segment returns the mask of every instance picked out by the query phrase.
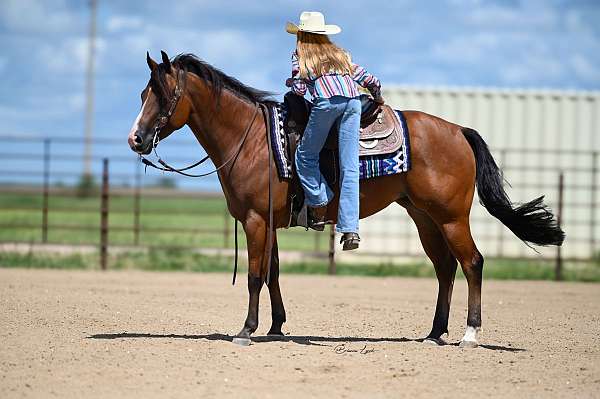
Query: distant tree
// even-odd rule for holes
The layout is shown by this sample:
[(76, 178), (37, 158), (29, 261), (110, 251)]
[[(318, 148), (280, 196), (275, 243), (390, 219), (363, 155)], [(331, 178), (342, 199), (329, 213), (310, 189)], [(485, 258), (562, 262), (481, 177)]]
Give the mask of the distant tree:
[(89, 174), (82, 174), (79, 179), (77, 183), (76, 188), (77, 196), (81, 198), (88, 198), (93, 196), (98, 193), (98, 187), (96, 183), (93, 175)]
[(159, 178), (158, 178), (154, 186), (156, 187), (168, 189), (175, 189), (177, 186), (175, 179), (168, 177), (161, 177)]

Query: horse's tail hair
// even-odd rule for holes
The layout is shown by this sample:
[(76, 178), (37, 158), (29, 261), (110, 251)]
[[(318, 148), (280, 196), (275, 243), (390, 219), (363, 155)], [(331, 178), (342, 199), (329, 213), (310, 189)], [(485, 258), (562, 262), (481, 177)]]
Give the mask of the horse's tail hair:
[(462, 132), (474, 152), (476, 163), (476, 185), (480, 203), (484, 206), (489, 213), (498, 219), (506, 226), (520, 239), (524, 242), (542, 246), (553, 245), (562, 245), (565, 235), (558, 225), (554, 216), (550, 210), (543, 202), (544, 197), (542, 196), (523, 204), (513, 204), (504, 189), (503, 184), (503, 176), (482, 137), (475, 130), (463, 127)]

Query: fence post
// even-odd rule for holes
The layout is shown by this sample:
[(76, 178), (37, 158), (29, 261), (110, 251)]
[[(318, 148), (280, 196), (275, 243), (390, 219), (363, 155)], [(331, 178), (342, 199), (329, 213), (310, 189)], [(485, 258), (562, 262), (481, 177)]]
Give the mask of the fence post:
[(101, 211), (100, 236), (100, 265), (102, 270), (107, 270), (108, 230), (108, 223), (109, 201), (109, 162), (107, 158), (103, 158), (102, 182), (101, 199), (100, 213)]
[(314, 252), (317, 253), (319, 252), (320, 248), (320, 241), (321, 235), (317, 232), (313, 232), (314, 240)]
[(590, 217), (590, 257), (594, 257), (596, 254), (594, 253), (596, 245), (596, 239), (595, 235), (596, 225), (596, 215), (597, 197), (596, 199), (597, 181), (598, 168), (597, 166), (598, 156), (598, 152), (594, 151), (592, 154), (591, 184), (591, 194)]
[(44, 140), (43, 177), (43, 188), (42, 231), (42, 242), (47, 244), (48, 238), (48, 219), (49, 197), (49, 189), (50, 167), (50, 138), (43, 139)]
[(224, 210), (223, 214), (224, 218), (224, 245), (223, 243), (224, 248), (228, 248), (228, 246), (230, 235), (230, 227), (229, 229), (230, 216), (227, 207), (225, 207)]
[(335, 256), (335, 233), (334, 224), (330, 225), (329, 238), (329, 246), (328, 257), (329, 259), (328, 274), (333, 275), (337, 273), (336, 269)]
[(140, 221), (140, 208), (141, 186), (141, 163), (136, 162), (135, 182), (134, 195), (134, 241), (134, 245), (137, 246), (139, 245)]
[[(563, 199), (564, 183), (564, 175), (561, 170), (559, 174), (558, 191), (558, 204), (557, 219), (557, 223), (560, 229), (562, 222)], [(556, 260), (555, 269), (555, 280), (560, 282), (563, 278), (563, 271), (562, 250), (562, 246), (557, 246)]]

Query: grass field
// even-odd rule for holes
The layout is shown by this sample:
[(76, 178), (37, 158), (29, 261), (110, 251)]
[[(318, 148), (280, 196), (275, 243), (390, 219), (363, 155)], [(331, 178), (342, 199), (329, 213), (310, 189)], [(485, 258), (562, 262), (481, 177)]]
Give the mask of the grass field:
[[(181, 249), (151, 249), (147, 251), (129, 252), (111, 255), (108, 268), (112, 270), (179, 271), (198, 272), (233, 272), (233, 263), (232, 258), (208, 256)], [(99, 260), (97, 254), (72, 254), (68, 255), (44, 254), (37, 252), (26, 253), (0, 252), (0, 267), (40, 268), (49, 269), (72, 269), (89, 270), (98, 269)], [(536, 280), (554, 280), (554, 265), (549, 262), (522, 261), (487, 259), (484, 268), (484, 279)], [(357, 264), (337, 263), (337, 275), (380, 276), (435, 277), (433, 266), (428, 262), (413, 262), (415, 263), (393, 264), (386, 263), (376, 264), (371, 263)], [(574, 281), (595, 282), (600, 281), (600, 264), (596, 263), (578, 264), (567, 264), (564, 271), (564, 281)], [(309, 262), (287, 262), (282, 264), (281, 269), (282, 273), (305, 274), (326, 274), (328, 269), (326, 261), (311, 261)], [(241, 261), (240, 273), (245, 273), (244, 261)], [(461, 277), (462, 273), (459, 266), (456, 277)]]
[[(139, 243), (146, 247), (165, 247), (172, 246), (196, 248), (233, 248), (233, 220), (226, 211), (226, 204), (222, 198), (206, 197), (198, 193), (198, 197), (142, 197), (140, 204), (140, 227)], [(81, 198), (63, 195), (49, 197), (48, 238), (49, 243), (95, 245), (99, 244), (100, 203), (98, 198)], [(232, 271), (232, 259), (205, 256), (183, 248), (156, 248), (151, 250), (112, 254), (109, 261), (109, 269), (135, 269), (165, 271), (202, 271), (221, 272)], [(41, 195), (0, 192), (0, 242), (15, 242), (38, 243), (42, 240), (41, 228), (43, 199)], [(0, 267), (18, 267), (76, 269), (94, 269), (98, 267), (98, 256), (94, 254), (51, 255), (34, 252), (25, 253), (0, 253)], [(554, 278), (553, 263), (537, 261), (512, 261), (487, 259), (484, 270), (485, 278), (550, 280)], [(109, 239), (110, 245), (132, 246), (134, 242), (134, 198), (113, 195), (110, 200), (109, 224), (110, 228)], [(429, 263), (391, 264), (337, 264), (338, 274), (381, 276), (411, 276), (434, 277), (434, 269)], [(279, 248), (283, 251), (305, 251), (326, 253), (328, 246), (328, 234), (309, 232), (299, 229), (278, 231)], [(600, 261), (596, 260), (589, 263), (565, 265), (564, 279), (575, 281), (600, 281)], [(297, 263), (283, 263), (282, 272), (297, 273), (325, 274), (328, 266), (323, 260)], [(239, 238), (240, 247), (245, 248), (245, 235), (240, 227)], [(225, 234), (226, 225), (230, 234)]]
[[(192, 246), (196, 248), (214, 248), (233, 247), (233, 218), (227, 213), (225, 199), (203, 196), (199, 193), (197, 197), (177, 197), (161, 198), (145, 196), (140, 201), (140, 226), (139, 243), (145, 246)], [(100, 202), (98, 198), (81, 198), (70, 196), (51, 196), (49, 199), (48, 228), (48, 242), (64, 244), (98, 244), (100, 236)], [(0, 242), (41, 242), (43, 236), (41, 231), (43, 199), (41, 195), (8, 193), (0, 193)], [(111, 245), (134, 245), (134, 199), (130, 196), (111, 196), (109, 204), (109, 241)], [(328, 235), (305, 231), (301, 229), (291, 229), (277, 232), (279, 247), (284, 250), (317, 251), (328, 250)], [(240, 247), (245, 247), (245, 237), (240, 225), (239, 238)], [(224, 235), (227, 227), (229, 234)]]

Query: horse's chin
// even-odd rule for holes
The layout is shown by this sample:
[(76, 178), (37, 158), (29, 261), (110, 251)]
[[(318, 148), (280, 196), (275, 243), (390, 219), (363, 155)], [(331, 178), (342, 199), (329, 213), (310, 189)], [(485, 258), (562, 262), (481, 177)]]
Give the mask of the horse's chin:
[(150, 145), (146, 146), (144, 147), (146, 148), (138, 149), (134, 147), (130, 147), (132, 151), (139, 155), (146, 155), (150, 154), (152, 150), (152, 146)]

